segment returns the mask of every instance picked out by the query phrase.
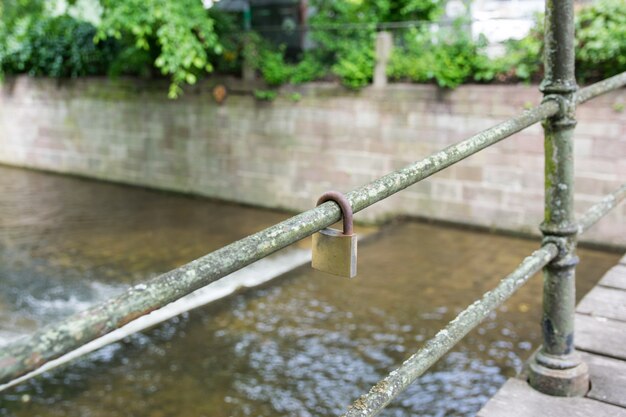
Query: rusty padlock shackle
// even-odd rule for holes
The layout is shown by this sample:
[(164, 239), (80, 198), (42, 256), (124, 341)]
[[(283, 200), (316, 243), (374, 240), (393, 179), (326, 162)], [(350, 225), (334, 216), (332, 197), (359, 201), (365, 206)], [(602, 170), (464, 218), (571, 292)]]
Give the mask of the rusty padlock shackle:
[(332, 201), (339, 205), (342, 212), (343, 224), (343, 235), (353, 235), (353, 213), (352, 208), (349, 202), (345, 196), (341, 193), (336, 191), (327, 191), (319, 198), (317, 202), (317, 206), (324, 203), (328, 201)]

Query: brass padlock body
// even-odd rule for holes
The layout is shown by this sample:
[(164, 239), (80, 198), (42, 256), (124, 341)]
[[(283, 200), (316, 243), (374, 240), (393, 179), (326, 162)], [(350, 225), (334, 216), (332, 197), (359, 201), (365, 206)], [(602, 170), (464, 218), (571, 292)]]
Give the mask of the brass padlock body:
[(313, 234), (312, 245), (312, 267), (323, 272), (351, 278), (356, 276), (357, 272), (357, 238), (356, 234), (345, 235), (341, 231), (330, 228), (326, 228), (317, 233)]

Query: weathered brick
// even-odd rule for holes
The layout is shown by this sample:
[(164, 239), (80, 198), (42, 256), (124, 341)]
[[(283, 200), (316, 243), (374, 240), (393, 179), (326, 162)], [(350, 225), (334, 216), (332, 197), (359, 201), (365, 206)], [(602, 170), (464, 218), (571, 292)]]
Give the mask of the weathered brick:
[(475, 165), (469, 165), (466, 163), (461, 163), (456, 165), (455, 178), (462, 181), (466, 182), (475, 182), (480, 183), (483, 178), (483, 167)]
[(608, 158), (612, 158), (618, 155), (626, 155), (626, 141), (620, 141), (615, 139), (620, 135), (616, 135), (612, 136), (608, 135), (607, 136), (599, 137), (594, 138), (592, 146), (591, 156), (595, 157)]
[(494, 165), (490, 166), (485, 166), (483, 170), (483, 183), (486, 185), (499, 185), (507, 188), (508, 189), (518, 189), (522, 188), (524, 172), (521, 167), (513, 166), (507, 166)]
[(601, 196), (609, 193), (615, 190), (624, 180), (610, 175), (595, 174), (597, 175), (588, 174), (586, 175), (575, 175), (575, 188), (577, 193), (591, 195), (599, 195)]
[(597, 137), (614, 137), (620, 134), (621, 130), (621, 125), (617, 123), (598, 122), (594, 121), (588, 120), (583, 119), (577, 124), (576, 129), (577, 134), (592, 136)]
[(453, 180), (441, 179), (431, 179), (432, 186), (432, 190), (431, 195), (433, 199), (445, 201), (461, 201), (463, 196), (463, 188), (462, 184), (458, 182)]
[[(214, 104), (204, 90), (175, 101), (167, 100), (162, 89), (132, 87), (139, 81), (79, 80), (58, 88), (53, 82), (18, 77), (11, 94), (0, 89), (0, 161), (143, 185), (194, 192), (203, 195), (271, 207), (298, 209), (310, 208), (319, 194), (331, 188), (347, 191), (414, 162), (522, 112), (525, 106), (538, 103), (541, 96), (536, 86), (510, 85), (488, 86), (478, 85), (462, 86), (453, 91), (442, 91), (431, 85), (391, 85), (386, 89), (347, 93), (337, 86), (305, 86), (307, 93), (298, 104), (282, 97), (271, 103), (260, 103), (248, 96), (232, 94), (223, 106)], [(381, 219), (394, 214), (406, 214), (535, 232), (543, 212), (543, 133), (540, 125), (535, 125), (365, 211), (364, 218)], [(614, 110), (615, 102), (626, 102), (626, 93), (622, 90), (597, 99), (593, 105), (581, 105), (578, 110), (579, 123), (575, 135), (577, 210), (590, 206), (626, 178), (626, 113)], [(590, 235), (592, 239), (606, 237), (626, 244), (626, 221), (611, 214), (612, 227), (604, 226)]]
[(544, 149), (544, 142), (542, 134), (533, 134), (525, 131), (516, 135), (506, 140), (513, 143), (517, 152), (524, 154), (539, 154), (543, 155)]
[(544, 203), (544, 196), (542, 187), (538, 187), (533, 190), (513, 191), (503, 191), (502, 198), (502, 206), (505, 208), (521, 209), (525, 212), (539, 212), (543, 213)]
[(503, 202), (503, 190), (495, 188), (487, 187), (483, 185), (475, 185), (463, 184), (463, 200), (469, 204), (474, 204), (476, 201), (482, 205), (491, 205), (498, 208)]

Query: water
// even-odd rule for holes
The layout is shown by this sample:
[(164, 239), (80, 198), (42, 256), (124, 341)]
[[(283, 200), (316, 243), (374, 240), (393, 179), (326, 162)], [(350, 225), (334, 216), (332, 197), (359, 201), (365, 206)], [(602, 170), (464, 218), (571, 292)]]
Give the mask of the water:
[(41, 325), (85, 308), (97, 300), (103, 300), (134, 284), (185, 263), (286, 218), (287, 214), (211, 202), (204, 200), (78, 179), (0, 167), (0, 287), (0, 339), (6, 341), (16, 335), (31, 331)]
[[(184, 314), (151, 329), (129, 337), (2, 394), (0, 416), (25, 417), (81, 416), (88, 417), (314, 416), (342, 414), (346, 406), (404, 360), (464, 308), (489, 289), (537, 247), (537, 242), (409, 222), (388, 227), (382, 234), (359, 247), (359, 277), (351, 280), (328, 276), (304, 266), (286, 274), (267, 287), (245, 292)], [(7, 339), (108, 295), (142, 279), (168, 269), (284, 218), (284, 214), (220, 204), (154, 192), (4, 168), (0, 170), (0, 186), (11, 191), (0, 196), (0, 269), (2, 330)], [(459, 344), (382, 414), (386, 416), (472, 416), (509, 376), (514, 375), (540, 339), (539, 318), (542, 280), (536, 277)], [(605, 271), (617, 262), (619, 255), (581, 249), (579, 296), (588, 291)]]

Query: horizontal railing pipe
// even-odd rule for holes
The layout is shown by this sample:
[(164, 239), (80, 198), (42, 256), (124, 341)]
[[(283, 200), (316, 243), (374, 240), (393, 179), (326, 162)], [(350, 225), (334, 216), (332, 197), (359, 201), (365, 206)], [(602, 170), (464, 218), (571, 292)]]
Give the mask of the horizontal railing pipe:
[[(38, 368), (44, 364), (65, 354), (132, 321), (277, 251), (310, 235), (340, 220), (340, 210), (336, 204), (328, 202), (266, 229), (235, 242), (178, 268), (129, 289), (115, 298), (72, 316), (57, 324), (50, 325), (28, 336), (3, 347), (0, 351), (0, 383), (8, 382)], [(355, 213), (427, 177), (486, 148), (519, 131), (557, 113), (559, 108), (555, 101), (548, 101), (520, 115), (437, 152), (426, 158), (346, 194)]]
[(516, 117), (510, 119), (460, 142), (445, 148), (419, 161), (380, 178), (352, 192), (347, 195), (353, 207), (353, 211), (357, 212), (402, 190), (500, 141), (534, 124), (558, 113), (560, 107), (556, 101), (547, 101), (533, 108)]
[(615, 207), (626, 197), (626, 184), (623, 184), (622, 186), (610, 194), (606, 196), (598, 203), (592, 206), (578, 221), (578, 234), (583, 233), (591, 227), (604, 216), (610, 212)]
[[(308, 236), (340, 220), (340, 210), (333, 202), (328, 202), (226, 246), (167, 273), (132, 287), (120, 295), (57, 323), (44, 327), (33, 334), (10, 343), (0, 349), (0, 385), (30, 372), (49, 362), (138, 318), (181, 298), (190, 293)], [(376, 180), (347, 194), (353, 212), (357, 212), (434, 174), (542, 120), (555, 115), (560, 111), (558, 101), (548, 100), (524, 113), (433, 154), (426, 158)], [(622, 74), (582, 90), (578, 97), (581, 102), (623, 85)]]
[(626, 86), (626, 71), (589, 86), (581, 89), (576, 94), (576, 103), (581, 104), (598, 96), (619, 88)]
[[(398, 368), (377, 384), (367, 393), (355, 401), (343, 417), (356, 417), (375, 416), (391, 401), (400, 394), (414, 381), (426, 371), (470, 331), (483, 320), (486, 315), (508, 298), (536, 272), (540, 270), (558, 255), (558, 249), (555, 244), (547, 243), (540, 249), (524, 260), (520, 266), (511, 274), (502, 280), (498, 287), (484, 295), (482, 299), (477, 301), (461, 313), (422, 348), (408, 359)], [(583, 233), (626, 198), (626, 183), (591, 207), (578, 221), (579, 233)]]
[(521, 262), (516, 270), (502, 280), (496, 288), (484, 294), (482, 298), (468, 307), (399, 367), (371, 388), (369, 392), (356, 400), (342, 417), (368, 417), (377, 415), (388, 404), (453, 347), (468, 333), (484, 320), (491, 312), (512, 295), (535, 274), (557, 256), (559, 250), (555, 244), (548, 243)]

